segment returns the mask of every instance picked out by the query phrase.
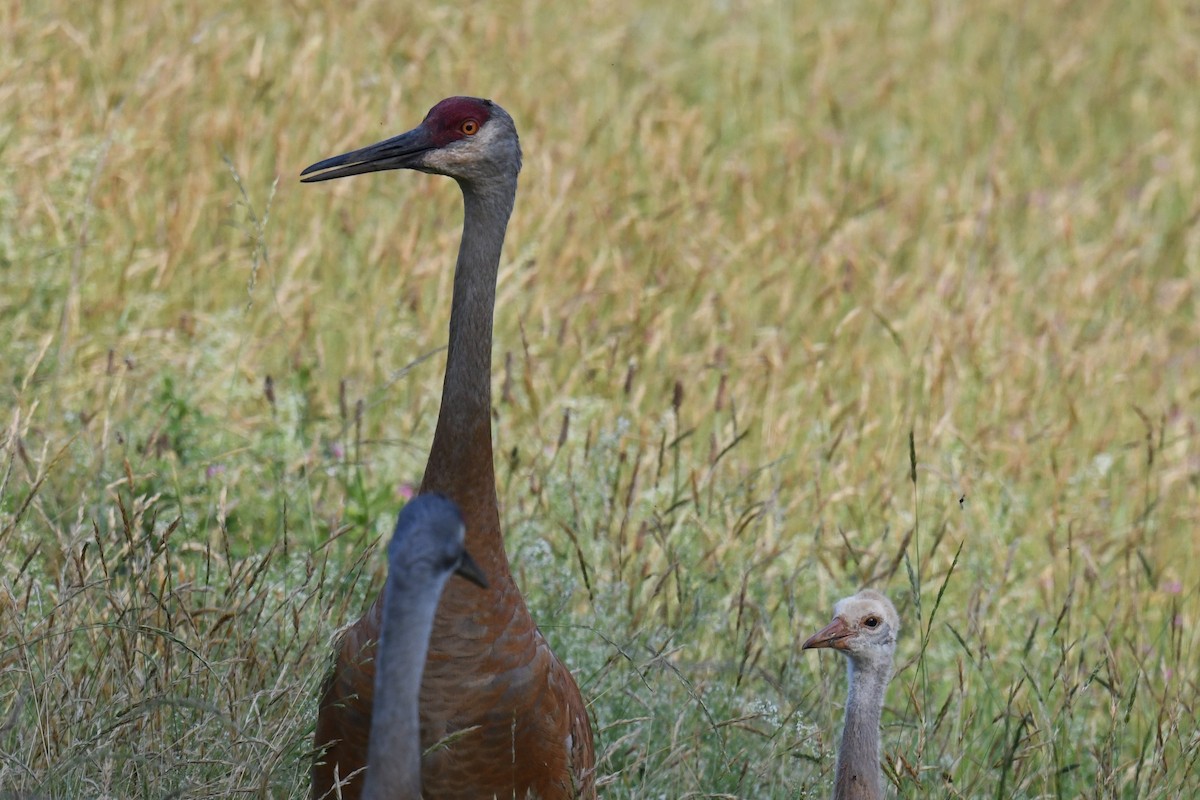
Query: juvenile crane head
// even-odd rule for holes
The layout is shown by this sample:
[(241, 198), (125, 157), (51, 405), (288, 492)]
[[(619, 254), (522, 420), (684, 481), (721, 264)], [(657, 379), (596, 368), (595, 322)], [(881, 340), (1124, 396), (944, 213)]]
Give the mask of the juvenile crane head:
[(884, 668), (890, 672), (900, 626), (899, 617), (892, 603), (882, 594), (874, 590), (866, 589), (851, 597), (840, 600), (835, 604), (833, 621), (803, 642), (802, 649), (830, 648), (842, 651), (856, 667), (877, 670)]
[(521, 150), (513, 120), (505, 110), (491, 100), (469, 97), (451, 97), (441, 101), (430, 110), (421, 124), (412, 130), (369, 146), (320, 161), (308, 167), (301, 173), (303, 182), (316, 182), (376, 171), (409, 169), (452, 177), (462, 182), (486, 182), (497, 179), (514, 180), (521, 167)]
[[(465, 525), (457, 506), (447, 498), (438, 494), (425, 494), (417, 497), (404, 506), (399, 515), (393, 536), (388, 547), (388, 580), (401, 582), (407, 587), (416, 587), (445, 581), (454, 573), (483, 588), (488, 586), (484, 573), (464, 548)], [(440, 590), (430, 595), (435, 598), (440, 594)]]

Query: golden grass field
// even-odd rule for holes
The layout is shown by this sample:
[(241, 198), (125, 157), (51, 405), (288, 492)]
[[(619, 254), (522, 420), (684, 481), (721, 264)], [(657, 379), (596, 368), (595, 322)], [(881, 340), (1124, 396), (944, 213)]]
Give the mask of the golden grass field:
[(513, 113), (526, 161), (500, 274), (494, 358), (498, 487), (514, 570), (536, 617), (590, 700), (605, 798), (787, 798), (828, 796), (845, 687), (841, 660), (797, 649), (828, 618), (834, 601), (868, 583), (894, 598), (905, 624), (883, 723), (885, 777), (900, 798), (1184, 798), (1200, 794), (1200, 6), (1193, 2), (752, 3), (748, 2), (403, 4), (66, 2), (4, 3), (0, 63), (0, 795), (64, 798), (305, 797), (317, 692), (335, 632), (382, 582), (381, 542), (423, 466), (437, 414), (461, 197), (448, 179), (394, 172), (308, 187), (297, 182), (304, 165), (407, 129), (446, 94), (487, 95)]

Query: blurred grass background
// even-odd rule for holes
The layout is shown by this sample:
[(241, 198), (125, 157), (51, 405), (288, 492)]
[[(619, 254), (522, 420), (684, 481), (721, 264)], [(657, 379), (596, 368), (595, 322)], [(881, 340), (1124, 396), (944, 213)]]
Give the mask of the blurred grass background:
[(906, 626), (884, 720), (884, 771), (900, 797), (1186, 797), (1200, 791), (1196, 624), (1200, 615), (1200, 321), (1200, 6), (1193, 2), (742, 3), (438, 4), (43, 2), (5, 4), (0, 35), (0, 388), (0, 790), (58, 797), (305, 797), (316, 690), (336, 627), (353, 618), (383, 577), (375, 549), (422, 470), (437, 413), (461, 198), (446, 179), (398, 173), (302, 187), (297, 172), (312, 161), (410, 128), (443, 95), (491, 96), (515, 116), (527, 158), (500, 274), (494, 357), (498, 486), (513, 565), (538, 620), (592, 702), (605, 797), (810, 797), (829, 793), (845, 683), (839, 659), (797, 653), (797, 642), (827, 622), (833, 601), (868, 583), (896, 599)]

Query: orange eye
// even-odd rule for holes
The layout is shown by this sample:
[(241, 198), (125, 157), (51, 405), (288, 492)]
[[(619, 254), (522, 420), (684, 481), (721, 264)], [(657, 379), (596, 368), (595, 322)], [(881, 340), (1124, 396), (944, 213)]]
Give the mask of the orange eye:
[(473, 119), (468, 119), (461, 123), (460, 130), (463, 134), (470, 136), (476, 134), (479, 128), (479, 124)]

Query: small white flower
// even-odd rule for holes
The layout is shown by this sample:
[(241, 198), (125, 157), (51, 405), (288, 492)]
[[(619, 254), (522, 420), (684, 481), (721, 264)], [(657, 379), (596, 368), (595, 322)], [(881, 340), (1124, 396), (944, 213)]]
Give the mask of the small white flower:
[(1101, 478), (1105, 477), (1114, 463), (1114, 457), (1107, 453), (1101, 453), (1094, 457), (1092, 463), (1092, 467), (1097, 476)]

